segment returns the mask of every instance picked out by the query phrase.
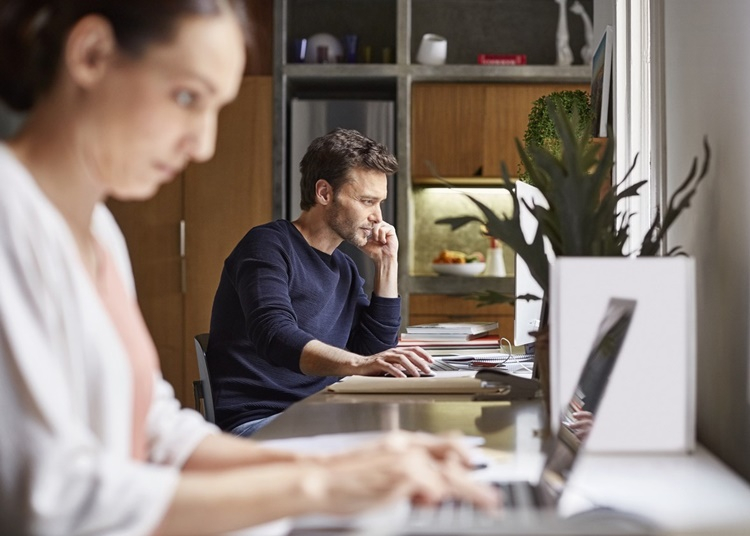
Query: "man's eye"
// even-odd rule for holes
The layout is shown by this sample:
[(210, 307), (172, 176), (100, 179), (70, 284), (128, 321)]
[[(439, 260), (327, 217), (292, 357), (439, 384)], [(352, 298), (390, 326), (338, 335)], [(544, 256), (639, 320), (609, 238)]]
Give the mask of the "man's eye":
[(188, 107), (193, 105), (197, 99), (197, 96), (193, 92), (186, 90), (182, 90), (177, 92), (175, 96), (175, 100), (179, 105), (184, 107)]

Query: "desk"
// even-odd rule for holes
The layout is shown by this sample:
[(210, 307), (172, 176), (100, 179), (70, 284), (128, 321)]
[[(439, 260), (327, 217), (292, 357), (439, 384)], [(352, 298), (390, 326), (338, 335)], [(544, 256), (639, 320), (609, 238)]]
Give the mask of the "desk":
[[(495, 453), (502, 476), (512, 478), (535, 478), (542, 465), (541, 404), (537, 401), (498, 402), (494, 401), (471, 401), (471, 395), (347, 395), (322, 392), (294, 405), (254, 436), (260, 440), (333, 433), (400, 429), (438, 433), (459, 430), (465, 434), (482, 436)], [(696, 453), (689, 455), (584, 454), (573, 471), (570, 488), (597, 502), (646, 515), (664, 527), (669, 534), (750, 536), (750, 485), (733, 473), (704, 448), (699, 447)]]

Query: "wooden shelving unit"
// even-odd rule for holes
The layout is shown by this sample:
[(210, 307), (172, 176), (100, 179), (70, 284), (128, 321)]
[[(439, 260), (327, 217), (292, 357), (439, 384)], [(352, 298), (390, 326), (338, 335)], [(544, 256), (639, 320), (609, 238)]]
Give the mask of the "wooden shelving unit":
[[(515, 146), (512, 136), (528, 114), (521, 103), (529, 105), (537, 96), (564, 86), (587, 87), (590, 80), (590, 66), (578, 65), (563, 67), (547, 64), (532, 64), (520, 66), (486, 66), (452, 61), (466, 57), (470, 47), (490, 46), (476, 41), (496, 39), (491, 35), (478, 35), (475, 28), (461, 26), (463, 20), (451, 20), (452, 15), (458, 8), (472, 13), (469, 24), (502, 27), (509, 25), (508, 17), (527, 17), (530, 25), (527, 31), (546, 36), (548, 42), (519, 33), (515, 41), (539, 43), (539, 47), (554, 47), (557, 7), (536, 15), (529, 10), (545, 9), (539, 3), (522, 0), (461, 0), (378, 0), (274, 0), (274, 217), (285, 217), (286, 184), (289, 173), (288, 151), (289, 125), (289, 100), (302, 93), (324, 96), (370, 97), (374, 94), (392, 99), (396, 104), (396, 152), (400, 165), (397, 183), (397, 229), (401, 243), (399, 284), (403, 300), (402, 318), (409, 319), (409, 295), (414, 294), (434, 294), (457, 295), (479, 291), (491, 284), (493, 289), (513, 293), (513, 278), (453, 278), (412, 275), (410, 250), (413, 245), (413, 187), (441, 185), (418, 163), (425, 158), (422, 144), (415, 142), (415, 132), (429, 132), (432, 138), (426, 141), (427, 148), (440, 147), (432, 156), (441, 155), (447, 159), (438, 163), (438, 170), (454, 185), (491, 187), (500, 183), (500, 154), (507, 155)], [(290, 43), (295, 39), (315, 32), (346, 33), (345, 27), (374, 43), (380, 38), (379, 46), (394, 48), (394, 63), (342, 64), (301, 64), (288, 62)], [(450, 34), (448, 63), (441, 66), (426, 66), (412, 63), (417, 44), (426, 26)], [(481, 125), (481, 131), (451, 133), (456, 127), (439, 114), (440, 106), (460, 105), (471, 107), (471, 101), (482, 109), (467, 112)], [(456, 138), (469, 146), (474, 144), (483, 157), (475, 167), (455, 168), (444, 174), (442, 170), (455, 151)], [(550, 58), (549, 50), (529, 50), (529, 60)], [(448, 94), (444, 104), (431, 100), (430, 89)], [(415, 115), (416, 105), (427, 107), (424, 126)], [(515, 38), (504, 31), (505, 46)], [(508, 163), (510, 174), (515, 174), (515, 163)], [(457, 122), (466, 118), (458, 113), (453, 116)], [(479, 165), (482, 169), (480, 176), (474, 176)], [(586, 6), (591, 11), (593, 3), (589, 0)], [(511, 126), (506, 119), (512, 116), (514, 122)], [(481, 93), (481, 99), (468, 96)], [(448, 141), (440, 146), (440, 138)]]

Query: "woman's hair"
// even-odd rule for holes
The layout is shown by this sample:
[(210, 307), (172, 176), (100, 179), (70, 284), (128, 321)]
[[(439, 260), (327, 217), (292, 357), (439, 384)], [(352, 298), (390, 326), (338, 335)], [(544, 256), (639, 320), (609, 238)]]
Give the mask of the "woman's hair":
[(4, 0), (0, 4), (0, 97), (8, 106), (19, 111), (26, 111), (33, 106), (38, 96), (50, 88), (56, 77), (65, 40), (70, 30), (79, 20), (88, 15), (97, 14), (107, 19), (112, 26), (120, 51), (135, 58), (139, 57), (152, 43), (167, 42), (173, 38), (180, 18), (191, 15), (213, 16), (229, 10), (234, 13), (248, 41), (248, 25), (245, 2), (240, 0)]
[(381, 172), (387, 175), (395, 173), (398, 169), (398, 162), (385, 146), (366, 137), (356, 130), (338, 128), (333, 131), (312, 141), (300, 164), (301, 179), (300, 184), (300, 207), (303, 211), (308, 210), (315, 205), (315, 184), (320, 179), (326, 180), (331, 186), (334, 193), (349, 180), (349, 172), (353, 169), (361, 169)]

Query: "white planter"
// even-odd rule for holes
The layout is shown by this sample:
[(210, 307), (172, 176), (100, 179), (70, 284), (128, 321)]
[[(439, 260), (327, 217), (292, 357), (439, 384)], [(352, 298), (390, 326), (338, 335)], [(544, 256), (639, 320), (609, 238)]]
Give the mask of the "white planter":
[(622, 297), (638, 300), (632, 324), (600, 407), (586, 449), (599, 452), (689, 452), (695, 448), (696, 347), (695, 260), (686, 257), (622, 258), (578, 257), (556, 258), (551, 270), (550, 322), (550, 394), (552, 427), (556, 432), (557, 416), (569, 400), (589, 351), (600, 320), (610, 297)]

